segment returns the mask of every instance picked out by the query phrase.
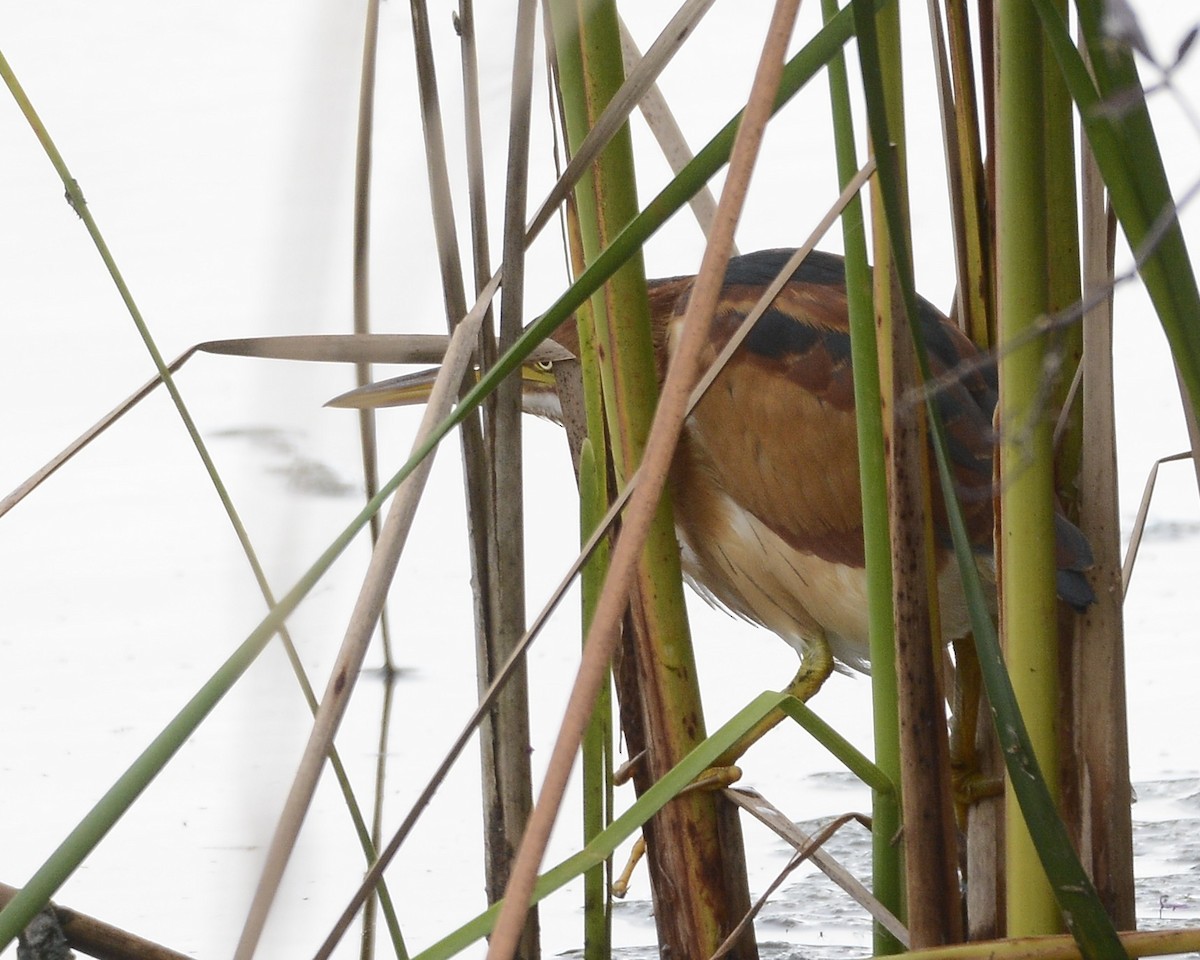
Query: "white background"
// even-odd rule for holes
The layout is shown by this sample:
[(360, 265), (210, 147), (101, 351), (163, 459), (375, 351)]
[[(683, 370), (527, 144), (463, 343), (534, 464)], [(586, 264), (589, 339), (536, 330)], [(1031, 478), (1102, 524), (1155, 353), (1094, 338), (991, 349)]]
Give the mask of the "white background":
[[(0, 6), (0, 46), (70, 166), (165, 356), (208, 338), (349, 330), (354, 129), (363, 16), (361, 3), (43, 3)], [(264, 614), (248, 569), (167, 397), (159, 391), (0, 523), (0, 881), (20, 884)], [(272, 827), (306, 734), (307, 712), (274, 645), (59, 895), (59, 901), (201, 957), (231, 953)], [(0, 489), (8, 491), (152, 374), (152, 366), (56, 175), (9, 96), (0, 99)], [(356, 485), (358, 457), (353, 416), (320, 405), (352, 383), (349, 369), (200, 356), (178, 379), (280, 595), (357, 510), (353, 496), (330, 496), (321, 479)], [(387, 816), (394, 826), (471, 709), (475, 689), (457, 446), (443, 450), (392, 598), (401, 662), (409, 671), (398, 686)], [(1165, 468), (1151, 537), (1128, 600), (1130, 727), (1135, 780), (1195, 777), (1200, 767), (1194, 742), (1196, 491), (1189, 467)], [(428, 208), (407, 5), (383, 4), (374, 180), (372, 306), (377, 330), (439, 332), (444, 328)], [(474, 756), (466, 756), (389, 874), (410, 948), (417, 950), (482, 908)], [(772, 127), (737, 242), (743, 251), (799, 243), (836, 193), (823, 84), (794, 101)], [(1151, 460), (1187, 447), (1176, 388), (1160, 328), (1136, 282), (1118, 295), (1118, 369), (1123, 518), (1131, 519)], [(660, 82), (695, 149), (745, 101), (769, 7), (719, 3)], [(259, 955), (289, 957), (310, 953), (344, 903), (361, 866), (335, 791), (324, 782)], [(694, 626), (710, 726), (792, 675), (795, 658), (777, 639), (694, 603)], [(923, 56), (908, 60), (917, 279), (924, 295), (945, 308), (953, 287), (939, 132)], [(564, 441), (550, 425), (527, 426), (530, 604), (537, 607), (573, 554), (576, 522)], [(799, 820), (867, 805), (866, 793), (811, 775), (834, 766), (797, 731), (783, 730), (746, 759), (747, 778)], [(512, 5), (480, 4), (478, 17), (490, 204), (502, 206)], [(290, 621), (319, 689), (338, 642), (367, 549), (359, 542)], [(548, 755), (576, 652), (571, 605), (532, 654), (537, 763)], [(465, 250), (457, 46), (447, 2), (430, 10)], [(364, 794), (373, 768), (380, 684), (368, 674), (338, 742)], [(1196, 131), (1167, 94), (1152, 99), (1177, 196), (1200, 177)], [(815, 703), (821, 715), (869, 749), (869, 685), (861, 678), (836, 676)], [(686, 212), (646, 245), (650, 276), (693, 272), (703, 239)], [(552, 225), (531, 253), (526, 302), (532, 317), (564, 286), (558, 229)], [(544, 80), (536, 88), (531, 208), (553, 183)], [(1187, 4), (1146, 4), (1152, 46), (1165, 59), (1192, 22)], [(565, 898), (545, 914), (546, 955), (578, 945), (577, 901)], [(412, 411), (381, 415), (384, 470), (401, 462), (416, 421)], [(640, 122), (634, 126), (643, 201), (670, 176)], [(644, 49), (671, 13), (669, 4), (648, 1), (624, 11)], [(784, 859), (777, 843), (751, 830), (756, 890)], [(626, 910), (619, 937), (647, 944), (653, 927), (638, 906)], [(1193, 63), (1175, 78), (1183, 104), (1200, 110), (1200, 81)], [(924, 13), (915, 6), (906, 29), (916, 51), (926, 43)], [(796, 37), (813, 33), (818, 9), (807, 4)], [(554, 849), (569, 852), (577, 829), (568, 820)], [(1196, 244), (1196, 216), (1185, 210), (1185, 229)]]

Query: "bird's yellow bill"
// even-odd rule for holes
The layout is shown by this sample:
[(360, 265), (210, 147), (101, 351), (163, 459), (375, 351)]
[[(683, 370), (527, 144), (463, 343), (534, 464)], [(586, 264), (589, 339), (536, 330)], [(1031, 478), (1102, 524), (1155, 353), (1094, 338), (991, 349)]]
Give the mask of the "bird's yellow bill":
[(421, 404), (427, 401), (440, 368), (431, 368), (414, 373), (376, 382), (344, 393), (328, 401), (326, 407), (368, 409)]
[[(432, 368), (374, 383), (347, 392), (327, 401), (325, 407), (371, 409), (422, 404), (427, 401), (441, 368)], [(543, 360), (523, 365), (520, 371), (524, 390), (554, 389), (553, 361)], [(476, 369), (472, 375), (478, 380), (481, 373)]]

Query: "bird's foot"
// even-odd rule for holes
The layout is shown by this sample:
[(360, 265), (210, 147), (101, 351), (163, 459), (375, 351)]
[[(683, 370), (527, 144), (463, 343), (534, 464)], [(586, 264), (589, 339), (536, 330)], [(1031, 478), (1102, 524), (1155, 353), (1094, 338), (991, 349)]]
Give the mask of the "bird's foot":
[(621, 764), (618, 768), (614, 770), (612, 779), (614, 786), (620, 786), (630, 781), (635, 774), (639, 766), (643, 761), (646, 756), (646, 751), (643, 750), (638, 753)]
[(679, 795), (698, 790), (714, 790), (723, 789), (738, 781), (742, 775), (741, 769), (736, 765), (728, 765), (711, 767), (702, 772), (696, 779), (681, 791)]
[(973, 640), (969, 636), (954, 642), (955, 662), (955, 677), (953, 715), (950, 731), (950, 749), (951, 783), (957, 821), (960, 829), (966, 830), (968, 809), (981, 801), (1000, 795), (1003, 791), (1003, 777), (985, 771), (986, 761), (978, 745), (981, 704), (982, 678)]
[(958, 768), (952, 765), (951, 781), (957, 819), (961, 828), (965, 826), (969, 808), (980, 801), (1002, 795), (1004, 787), (1004, 778), (984, 775), (976, 768), (968, 769)]
[[(699, 790), (718, 790), (729, 786), (741, 778), (743, 772), (735, 765), (711, 767), (702, 772), (696, 779), (681, 790), (677, 796)], [(638, 863), (647, 851), (644, 837), (639, 837), (632, 849), (626, 864), (618, 878), (613, 881), (611, 889), (613, 896), (622, 899), (626, 896), (632, 876)], [(643, 758), (640, 754), (624, 764), (614, 774), (614, 782), (620, 784), (632, 777), (635, 766)]]
[(612, 884), (612, 896), (622, 899), (626, 896), (632, 876), (637, 864), (642, 858), (646, 851), (646, 843), (644, 837), (639, 837), (635, 843), (625, 866), (620, 875)]
[[(741, 778), (742, 773), (736, 762), (748, 748), (782, 720), (785, 714), (777, 708), (756, 724), (716, 761), (714, 765), (701, 773), (681, 794), (697, 790), (717, 790), (727, 787)], [(823, 637), (811, 645), (802, 658), (800, 669), (785, 691), (803, 701), (808, 701), (819, 689), (833, 670), (833, 657), (827, 642)], [(626, 895), (632, 875), (637, 863), (645, 853), (645, 839), (640, 837), (635, 844), (625, 867), (612, 885), (612, 894), (621, 899)], [(644, 751), (633, 757), (614, 772), (613, 782), (619, 785), (630, 779), (645, 756)]]
[[(702, 771), (696, 779), (680, 791), (679, 795), (699, 789), (721, 789), (730, 785), (740, 779), (742, 774), (740, 768), (732, 764), (717, 764)], [(621, 765), (613, 774), (613, 783), (617, 786), (623, 785), (631, 779), (645, 756), (644, 750)]]

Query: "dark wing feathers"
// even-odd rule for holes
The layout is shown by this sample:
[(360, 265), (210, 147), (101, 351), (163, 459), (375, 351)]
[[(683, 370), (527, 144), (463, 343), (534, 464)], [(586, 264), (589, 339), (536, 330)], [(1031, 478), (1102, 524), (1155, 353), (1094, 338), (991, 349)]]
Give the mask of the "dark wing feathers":
[[(774, 303), (756, 323), (744, 342), (744, 350), (768, 373), (784, 376), (796, 387), (841, 410), (853, 411), (854, 398), (843, 259), (831, 254), (815, 251), (801, 264)], [(991, 423), (997, 397), (993, 367), (970, 368), (961, 376), (943, 377), (979, 356), (977, 349), (925, 299), (918, 299), (918, 320), (934, 374), (942, 384), (934, 398), (946, 429), (949, 452), (960, 494), (967, 504), (968, 528), (978, 548), (990, 548), (992, 533), (991, 497), (993, 440)], [(761, 290), (786, 264), (792, 250), (771, 250), (733, 258), (727, 271), (720, 309), (714, 323), (713, 337), (723, 347), (761, 294)], [(935, 487), (935, 517), (939, 539), (949, 541), (944, 509)], [(842, 438), (853, 445), (853, 436)]]
[(1096, 601), (1096, 596), (1083, 573), (1094, 565), (1094, 557), (1089, 543), (1081, 531), (1060, 514), (1055, 513), (1056, 560), (1057, 572), (1056, 583), (1059, 597), (1079, 612), (1084, 612), (1088, 606)]
[[(727, 492), (794, 547), (839, 562), (862, 565), (862, 541), (852, 375), (843, 259), (816, 251), (808, 256), (744, 341), (742, 360), (729, 366), (693, 416), (700, 440), (722, 477)], [(997, 401), (995, 366), (979, 362), (980, 354), (968, 338), (926, 300), (918, 300), (919, 322), (937, 386), (935, 402), (945, 425), (948, 448), (972, 540), (979, 550), (990, 550), (992, 535), (993, 415)], [(710, 360), (717, 354), (794, 251), (778, 248), (731, 258), (714, 324)], [(1092, 564), (1085, 538), (1064, 518), (1056, 517), (1060, 596), (1078, 609), (1094, 599), (1081, 572)], [(650, 285), (654, 314), (683, 316), (691, 278), (675, 278)], [(944, 505), (935, 484), (935, 525), (940, 542), (949, 545)], [(766, 475), (764, 464), (773, 464), (775, 473), (790, 472), (792, 480)], [(734, 423), (735, 415), (762, 421)]]
[[(845, 337), (844, 289), (825, 287), (822, 296), (814, 296), (812, 285), (790, 282), (735, 357), (719, 376), (691, 417), (681, 469), (702, 469), (713, 475), (725, 494), (799, 551), (847, 565), (862, 565), (863, 542), (851, 366), (844, 350), (829, 349), (830, 337)], [(703, 362), (714, 361), (761, 294), (761, 285), (725, 284)], [(682, 491), (701, 489), (680, 477), (678, 485)], [(674, 318), (680, 319), (687, 300), (680, 296)]]
[[(776, 278), (796, 251), (791, 248), (774, 248), (730, 258), (724, 282), (729, 286), (738, 285), (764, 287)], [(799, 283), (824, 286), (845, 287), (844, 258), (822, 251), (812, 251), (792, 275), (791, 280)]]

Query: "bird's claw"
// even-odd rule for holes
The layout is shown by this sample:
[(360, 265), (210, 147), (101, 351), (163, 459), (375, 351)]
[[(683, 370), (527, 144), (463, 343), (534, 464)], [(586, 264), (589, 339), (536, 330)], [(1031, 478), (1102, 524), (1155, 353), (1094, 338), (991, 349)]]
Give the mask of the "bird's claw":
[(612, 884), (612, 893), (615, 898), (622, 899), (626, 896), (632, 875), (637, 864), (645, 854), (646, 846), (644, 837), (639, 837), (635, 843), (625, 866), (621, 874)]

